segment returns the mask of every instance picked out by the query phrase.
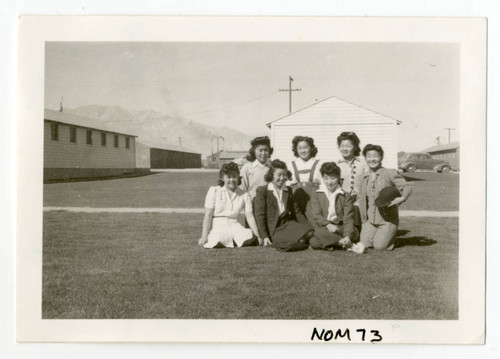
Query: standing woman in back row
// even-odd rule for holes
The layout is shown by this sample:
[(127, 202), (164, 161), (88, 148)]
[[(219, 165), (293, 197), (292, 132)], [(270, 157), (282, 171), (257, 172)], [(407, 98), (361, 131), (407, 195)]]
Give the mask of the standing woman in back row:
[(360, 211), (358, 205), (358, 197), (360, 181), (364, 173), (368, 173), (369, 169), (364, 159), (360, 157), (361, 152), (360, 145), (360, 141), (357, 135), (353, 132), (342, 132), (337, 138), (338, 147), (342, 157), (337, 163), (341, 171), (341, 182), (342, 190), (350, 195), (354, 204), (354, 224), (359, 231), (361, 231), (361, 224)]
[(357, 135), (353, 132), (342, 132), (337, 138), (338, 147), (342, 157), (337, 163), (341, 170), (342, 188), (344, 192), (349, 193), (355, 202), (356, 202), (359, 191), (359, 185), (360, 179), (364, 173), (368, 173), (369, 169), (364, 159), (360, 157), (361, 152), (360, 145), (360, 141)]
[(314, 139), (307, 136), (295, 136), (292, 141), (292, 150), (296, 160), (290, 162), (290, 166), (287, 168), (291, 169), (292, 175), (290, 182), (294, 192), (295, 199), (298, 205), (298, 209), (302, 214), (306, 215), (306, 208), (311, 196), (312, 192), (319, 188), (321, 181), (321, 172), (320, 174), (321, 161), (316, 158), (318, 150), (314, 143)]
[(252, 199), (256, 196), (256, 188), (267, 184), (265, 177), (271, 166), (269, 159), (273, 152), (269, 137), (263, 136), (254, 138), (251, 142), (251, 147), (246, 158), (248, 162), (243, 165), (241, 169), (241, 178), (242, 182), (240, 188), (244, 191), (249, 193)]

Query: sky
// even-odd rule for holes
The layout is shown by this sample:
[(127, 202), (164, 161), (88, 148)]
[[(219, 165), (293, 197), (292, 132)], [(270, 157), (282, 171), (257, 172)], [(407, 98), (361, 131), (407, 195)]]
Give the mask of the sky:
[(92, 104), (122, 107), (127, 110), (151, 110), (196, 121), (205, 124), (231, 127), (252, 135), (269, 134), (265, 124), (288, 114), (289, 106), (288, 92), (278, 91), (289, 87), (289, 75), (294, 79), (292, 88), (300, 88), (292, 96), (292, 110), (295, 111), (332, 95), (401, 121), (398, 131), (399, 151), (420, 151), (435, 144), (439, 135), (441, 144), (448, 142), (448, 132), (444, 128), (455, 128), (451, 133), (451, 141), (459, 140), (459, 83), (460, 79), (459, 44), (419, 43), (234, 43), (208, 42), (199, 43), (105, 42), (47, 42), (46, 47), (45, 70), (45, 108), (58, 109), (60, 100), (64, 95), (64, 107), (71, 108)]

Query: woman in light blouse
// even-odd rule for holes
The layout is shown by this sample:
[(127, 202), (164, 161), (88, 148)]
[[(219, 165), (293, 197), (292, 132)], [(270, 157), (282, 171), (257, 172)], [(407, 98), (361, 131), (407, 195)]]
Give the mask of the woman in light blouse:
[(270, 167), (270, 163), (269, 158), (273, 152), (269, 137), (263, 136), (254, 138), (251, 142), (251, 147), (246, 158), (248, 162), (243, 165), (241, 169), (241, 179), (242, 177), (240, 188), (244, 191), (249, 193), (252, 199), (255, 197), (257, 187), (267, 184), (264, 178)]
[(342, 188), (345, 192), (350, 194), (354, 201), (356, 201), (359, 190), (359, 181), (363, 174), (368, 172), (369, 170), (364, 159), (360, 156), (361, 152), (360, 145), (360, 141), (357, 135), (353, 132), (342, 132), (337, 138), (337, 144), (342, 157), (343, 158), (336, 162), (341, 170)]
[[(360, 241), (366, 248), (372, 247), (381, 250), (391, 250), (394, 248), (395, 238), (399, 223), (399, 219), (398, 206), (405, 202), (412, 193), (412, 188), (400, 174), (397, 170), (382, 167), (382, 161), (384, 156), (384, 152), (381, 146), (369, 144), (364, 147), (363, 151), (367, 164), (369, 168), (369, 172), (364, 174), (360, 181), (358, 201), (361, 216), (362, 226)], [(389, 205), (377, 207), (376, 202), (381, 191), (389, 186), (394, 186), (399, 192), (400, 196), (393, 199)]]
[[(257, 227), (253, 213), (252, 202), (250, 194), (237, 187), (241, 182), (239, 168), (236, 163), (231, 162), (223, 165), (220, 171), (220, 177), (217, 186), (210, 187), (205, 200), (205, 214), (202, 229), (202, 235), (198, 243), (205, 248), (236, 247), (255, 245), (262, 242), (259, 236)], [(248, 224), (250, 228), (244, 228), (238, 221), (238, 214), (244, 212)]]
[[(289, 182), (293, 190), (295, 200), (297, 203), (297, 210), (302, 214), (307, 217), (307, 206), (313, 192), (318, 189), (321, 183), (321, 175), (319, 170), (322, 162), (316, 158), (318, 151), (313, 138), (306, 136), (295, 136), (292, 141), (292, 150), (296, 160), (291, 161), (288, 167), (291, 171), (292, 176)], [(309, 215), (309, 222), (312, 223)]]

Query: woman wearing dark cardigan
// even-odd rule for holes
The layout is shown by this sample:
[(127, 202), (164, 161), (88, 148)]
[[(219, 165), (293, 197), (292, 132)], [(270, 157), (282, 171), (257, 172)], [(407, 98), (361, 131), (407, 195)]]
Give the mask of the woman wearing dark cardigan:
[(352, 247), (353, 243), (358, 242), (359, 238), (359, 233), (354, 224), (354, 209), (353, 198), (341, 188), (341, 172), (339, 167), (333, 162), (326, 162), (321, 165), (320, 171), (322, 178), (322, 183), (318, 190), (313, 192), (307, 210), (307, 216), (314, 225), (315, 229), (315, 234), (310, 243), (311, 247), (315, 249), (332, 249), (336, 246), (348, 248)]
[(292, 188), (285, 186), (285, 182), (288, 180), (289, 172), (285, 163), (279, 160), (274, 160), (270, 169), (265, 176), (268, 185), (258, 187), (254, 201), (254, 209), (259, 235), (263, 240), (265, 245), (272, 245), (273, 247), (287, 251), (291, 251), (307, 249), (310, 239), (313, 235), (314, 231), (303, 214), (297, 211), (297, 205), (293, 198)]

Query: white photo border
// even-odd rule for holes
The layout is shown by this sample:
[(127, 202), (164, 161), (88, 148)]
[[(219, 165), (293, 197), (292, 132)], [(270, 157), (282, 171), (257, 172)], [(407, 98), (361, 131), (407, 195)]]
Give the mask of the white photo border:
[[(312, 328), (378, 330), (384, 337), (383, 343), (414, 344), (483, 344), (485, 339), (485, 284), (486, 154), (486, 19), (482, 18), (284, 17), (233, 17), (89, 16), (26, 16), (19, 19), (18, 125), (17, 280), (17, 340), (23, 342), (140, 342), (311, 343)], [(427, 321), (381, 320), (116, 320), (43, 320), (41, 315), (42, 275), (43, 143), (44, 77), (45, 41), (200, 42), (361, 42), (460, 43), (460, 139), (461, 151), (459, 241), (459, 319)], [(359, 339), (351, 343), (362, 343)]]

